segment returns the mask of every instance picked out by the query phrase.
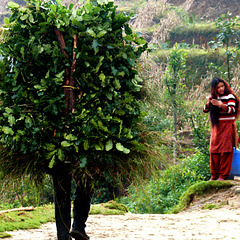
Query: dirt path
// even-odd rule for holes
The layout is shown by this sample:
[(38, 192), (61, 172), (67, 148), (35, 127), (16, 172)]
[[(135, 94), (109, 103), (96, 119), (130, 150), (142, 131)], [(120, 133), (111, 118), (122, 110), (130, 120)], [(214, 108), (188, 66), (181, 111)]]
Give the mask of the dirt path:
[[(98, 215), (90, 215), (87, 224), (87, 228), (86, 230), (92, 240), (99, 240), (103, 239), (108, 240), (141, 240), (214, 240), (223, 240), (240, 239), (240, 186), (236, 186), (226, 191), (221, 191), (204, 196), (199, 199), (195, 199), (190, 208), (186, 211), (176, 214), (132, 214), (108, 216)], [(10, 238), (5, 238), (5, 240), (56, 240), (56, 232), (55, 223), (43, 224), (41, 229), (20, 231), (8, 232), (14, 237)], [(203, 210), (202, 207), (207, 204), (215, 204), (218, 209), (208, 210)]]
[[(124, 240), (128, 239), (157, 240), (170, 240), (185, 239), (183, 240), (207, 239), (211, 240), (218, 239), (222, 239), (226, 240), (231, 239), (239, 239), (240, 233), (240, 208), (232, 210), (228, 209), (206, 210), (187, 212), (181, 213), (174, 215), (152, 215), (127, 214), (123, 216), (114, 216), (90, 215), (87, 225), (86, 231), (90, 236), (92, 240), (102, 239), (109, 240)], [(14, 237), (10, 238), (6, 238), (6, 240), (56, 240), (56, 229), (54, 223), (43, 224), (42, 229), (33, 230), (9, 232)]]

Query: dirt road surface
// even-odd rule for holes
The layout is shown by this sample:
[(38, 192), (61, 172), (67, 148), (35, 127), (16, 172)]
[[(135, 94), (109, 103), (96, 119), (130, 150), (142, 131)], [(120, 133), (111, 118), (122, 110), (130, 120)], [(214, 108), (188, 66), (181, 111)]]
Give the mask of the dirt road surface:
[[(163, 215), (147, 214), (142, 215), (129, 213), (125, 215), (117, 216), (90, 215), (87, 224), (86, 230), (92, 240), (104, 239), (107, 240), (124, 240), (129, 239), (133, 240), (137, 239), (148, 240), (193, 240), (202, 239), (215, 240), (223, 239), (227, 240), (234, 239), (240, 239), (240, 208), (235, 210), (224, 209), (206, 210), (187, 212), (172, 215), (172, 214)], [(43, 224), (41, 229), (36, 229), (30, 230), (9, 232), (12, 236), (12, 238), (6, 238), (6, 240), (56, 240), (56, 232), (55, 223)]]
[[(223, 240), (240, 239), (240, 186), (236, 186), (226, 191), (220, 192), (213, 194), (207, 195), (200, 199), (195, 199), (193, 203), (186, 211), (175, 214), (134, 214), (128, 213), (125, 215), (114, 215), (110, 216), (98, 215), (90, 215), (87, 224), (86, 231), (90, 237), (91, 240), (141, 240)], [(56, 240), (56, 232), (55, 223), (49, 223), (42, 225), (41, 229), (24, 230), (9, 232), (12, 236), (12, 238), (5, 238), (5, 240)], [(207, 204), (211, 204), (217, 208), (211, 209), (203, 210), (203, 206)]]

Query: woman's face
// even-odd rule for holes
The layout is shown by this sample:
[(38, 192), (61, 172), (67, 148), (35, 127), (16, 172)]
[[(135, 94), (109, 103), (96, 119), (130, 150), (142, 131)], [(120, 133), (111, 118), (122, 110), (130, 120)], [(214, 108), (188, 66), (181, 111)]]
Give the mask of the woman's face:
[(223, 95), (225, 91), (225, 86), (223, 82), (220, 82), (217, 86), (217, 92), (219, 95)]

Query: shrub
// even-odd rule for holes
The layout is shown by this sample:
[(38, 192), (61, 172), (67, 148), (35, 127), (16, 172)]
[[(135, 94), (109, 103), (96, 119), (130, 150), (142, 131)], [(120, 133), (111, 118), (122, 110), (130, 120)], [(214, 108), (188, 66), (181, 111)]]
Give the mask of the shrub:
[(168, 169), (160, 171), (159, 175), (154, 177), (149, 181), (147, 181), (138, 186), (130, 186), (128, 190), (129, 196), (120, 198), (119, 201), (127, 206), (130, 212), (139, 213), (166, 213), (170, 211), (175, 205), (177, 205), (180, 197), (191, 185), (197, 182), (204, 180), (209, 179), (210, 175), (209, 166), (209, 159), (208, 155), (198, 153), (189, 158), (187, 158), (177, 165), (169, 167)]

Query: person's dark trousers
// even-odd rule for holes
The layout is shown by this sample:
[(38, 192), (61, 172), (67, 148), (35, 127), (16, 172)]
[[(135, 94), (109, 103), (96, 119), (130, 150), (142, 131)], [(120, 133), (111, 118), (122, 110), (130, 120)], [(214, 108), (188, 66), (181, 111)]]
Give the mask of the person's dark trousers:
[(77, 230), (84, 230), (86, 226), (86, 223), (88, 216), (90, 210), (93, 193), (93, 190), (92, 192), (89, 186), (88, 186), (84, 188), (81, 183), (77, 183), (77, 186), (75, 191), (73, 207), (73, 222), (72, 229)]
[[(66, 240), (70, 239), (71, 217), (71, 192), (72, 172), (70, 167), (66, 164), (61, 164), (54, 168), (52, 176), (53, 176), (53, 180), (55, 197), (55, 218), (57, 230), (57, 234), (58, 240)], [(88, 216), (91, 204), (92, 194), (89, 187), (84, 186), (78, 182), (75, 192), (74, 199), (73, 217), (74, 217), (73, 225), (73, 229), (80, 230), (85, 229)]]

